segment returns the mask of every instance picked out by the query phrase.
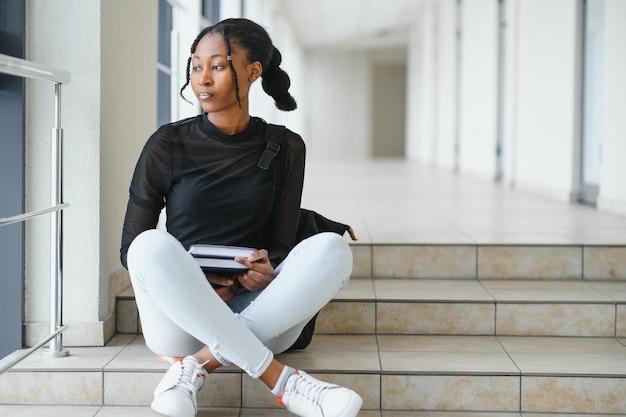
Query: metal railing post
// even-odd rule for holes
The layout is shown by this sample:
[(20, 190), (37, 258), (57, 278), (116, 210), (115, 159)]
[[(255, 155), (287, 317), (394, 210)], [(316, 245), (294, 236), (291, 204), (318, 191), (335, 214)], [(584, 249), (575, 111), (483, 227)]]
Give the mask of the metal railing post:
[[(50, 281), (50, 333), (54, 333), (63, 326), (62, 320), (63, 282), (63, 259), (62, 255), (63, 247), (63, 211), (56, 211), (51, 214), (51, 239), (50, 252), (51, 258)], [(51, 206), (63, 205), (63, 133), (61, 127), (61, 83), (55, 83), (55, 125), (52, 131), (51, 176)], [(45, 355), (56, 357), (68, 356), (69, 352), (62, 347), (62, 334), (58, 333), (50, 342), (49, 349), (45, 351)]]
[(55, 122), (52, 130), (51, 159), (51, 207), (0, 219), (0, 226), (24, 221), (46, 213), (51, 213), (50, 276), (50, 334), (25, 352), (0, 368), (0, 374), (6, 371), (49, 341), (49, 349), (44, 353), (53, 357), (60, 357), (69, 355), (68, 351), (62, 347), (62, 338), (61, 334), (66, 328), (62, 322), (63, 280), (63, 219), (62, 210), (68, 206), (63, 201), (63, 135), (61, 127), (61, 84), (70, 82), (71, 76), (67, 71), (57, 70), (22, 59), (0, 54), (0, 73), (26, 78), (53, 82), (55, 86)]

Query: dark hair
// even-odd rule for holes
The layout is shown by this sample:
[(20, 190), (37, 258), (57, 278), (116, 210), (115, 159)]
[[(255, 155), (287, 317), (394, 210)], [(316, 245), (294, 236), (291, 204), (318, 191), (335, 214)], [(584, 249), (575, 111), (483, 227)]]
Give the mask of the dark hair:
[[(263, 67), (262, 78), (262, 86), (265, 92), (273, 98), (278, 109), (285, 111), (290, 111), (296, 109), (297, 105), (292, 95), (288, 92), (290, 85), (290, 79), (287, 73), (280, 68), (282, 57), (279, 51), (273, 44), (266, 30), (261, 26), (250, 20), (242, 18), (233, 18), (223, 20), (212, 26), (207, 27), (200, 32), (192, 44), (190, 54), (194, 53), (199, 42), (205, 35), (221, 34), (226, 47), (227, 55), (231, 56), (231, 45), (234, 44), (243, 49), (249, 62), (259, 61)], [(233, 78), (237, 103), (241, 107), (237, 74), (231, 60), (228, 60), (229, 65)], [(181, 97), (186, 100), (182, 92), (190, 84), (190, 74), (191, 56), (187, 60), (186, 73), (186, 82), (180, 90)]]

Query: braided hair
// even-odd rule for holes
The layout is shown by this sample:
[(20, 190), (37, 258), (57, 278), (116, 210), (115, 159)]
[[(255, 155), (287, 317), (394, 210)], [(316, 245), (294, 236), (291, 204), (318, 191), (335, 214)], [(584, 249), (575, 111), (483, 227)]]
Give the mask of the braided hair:
[[(191, 54), (194, 53), (200, 40), (205, 36), (219, 33), (223, 38), (228, 57), (231, 57), (231, 45), (236, 45), (244, 51), (248, 62), (260, 62), (263, 69), (262, 75), (262, 89), (274, 99), (277, 108), (284, 111), (290, 111), (296, 109), (297, 105), (292, 95), (288, 92), (290, 85), (290, 79), (287, 73), (280, 68), (282, 57), (279, 51), (273, 44), (268, 34), (264, 28), (251, 20), (240, 18), (233, 18), (223, 20), (212, 26), (204, 28), (195, 39), (191, 47)], [(231, 59), (227, 59), (233, 79), (236, 99), (240, 109), (241, 107), (237, 74)], [(181, 97), (187, 101), (183, 94), (183, 90), (190, 84), (190, 78), (191, 56), (187, 59), (186, 74), (186, 82), (180, 90)]]

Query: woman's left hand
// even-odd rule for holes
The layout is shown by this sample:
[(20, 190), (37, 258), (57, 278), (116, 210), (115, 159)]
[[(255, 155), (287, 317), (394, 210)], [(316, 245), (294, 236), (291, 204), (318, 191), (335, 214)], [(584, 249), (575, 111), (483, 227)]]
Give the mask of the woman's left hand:
[(242, 286), (251, 291), (259, 291), (265, 289), (273, 279), (274, 269), (269, 260), (267, 249), (259, 249), (252, 253), (248, 258), (238, 257), (235, 258), (236, 261), (248, 267), (248, 272), (238, 275), (238, 279)]

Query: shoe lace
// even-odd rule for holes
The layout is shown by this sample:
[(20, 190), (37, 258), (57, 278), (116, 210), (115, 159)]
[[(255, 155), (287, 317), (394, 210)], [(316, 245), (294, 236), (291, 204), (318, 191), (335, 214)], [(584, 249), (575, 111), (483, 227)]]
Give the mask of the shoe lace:
[(193, 366), (186, 366), (184, 360), (181, 364), (181, 371), (179, 375), (177, 383), (177, 387), (186, 389), (191, 395), (196, 394), (197, 390), (196, 386), (194, 384), (195, 379), (199, 377), (204, 378), (204, 374), (202, 371), (203, 366), (209, 361)]
[(290, 391), (292, 391), (306, 403), (317, 406), (321, 410), (321, 403), (325, 396), (328, 389), (332, 386), (322, 384), (318, 381), (309, 379), (305, 374), (297, 373), (298, 377)]

